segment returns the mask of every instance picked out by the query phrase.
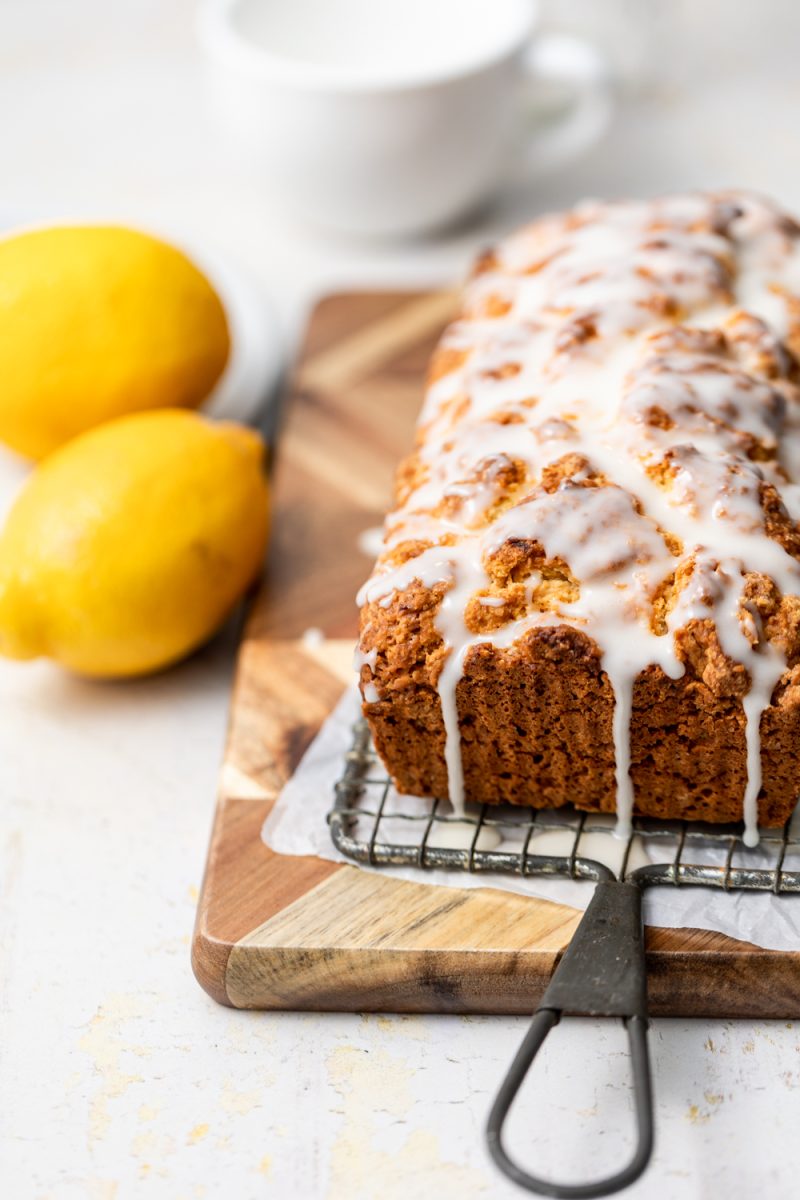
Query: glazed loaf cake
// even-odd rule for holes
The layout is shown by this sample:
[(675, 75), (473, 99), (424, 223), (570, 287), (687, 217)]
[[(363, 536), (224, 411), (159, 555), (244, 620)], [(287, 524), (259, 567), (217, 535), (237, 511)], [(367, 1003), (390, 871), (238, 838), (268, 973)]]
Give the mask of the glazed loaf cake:
[(364, 709), (380, 754), (400, 791), (449, 798), (458, 811), (466, 800), (616, 812), (624, 832), (632, 815), (745, 822), (748, 843), (757, 840), (756, 826), (783, 824), (795, 806), (800, 769), (800, 450), (800, 225), (772, 204), (751, 194), (725, 193), (668, 197), (648, 203), (585, 203), (565, 215), (545, 216), (482, 257), (434, 356), (415, 449), (398, 471), (395, 508), (386, 519), (384, 548), (363, 591), (358, 662)]

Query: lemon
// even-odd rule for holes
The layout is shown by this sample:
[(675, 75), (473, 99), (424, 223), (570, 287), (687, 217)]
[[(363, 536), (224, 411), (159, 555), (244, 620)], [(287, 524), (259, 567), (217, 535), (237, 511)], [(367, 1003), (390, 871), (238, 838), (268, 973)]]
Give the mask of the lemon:
[(205, 399), (222, 372), (229, 353), (229, 332), (223, 304), (207, 279), (181, 251), (149, 235), (125, 227), (54, 227), (22, 233), (0, 242), (0, 440), (27, 457), (39, 459), (75, 435), (125, 413), (162, 407), (197, 407)]
[(100, 677), (132, 676), (154, 671), (186, 655), (212, 634), (259, 571), (267, 537), (267, 485), (263, 470), (263, 443), (256, 433), (239, 425), (213, 422), (183, 409), (127, 416), (81, 435), (35, 468), (13, 505), (0, 539), (0, 653), (16, 658), (50, 657), (77, 673)]

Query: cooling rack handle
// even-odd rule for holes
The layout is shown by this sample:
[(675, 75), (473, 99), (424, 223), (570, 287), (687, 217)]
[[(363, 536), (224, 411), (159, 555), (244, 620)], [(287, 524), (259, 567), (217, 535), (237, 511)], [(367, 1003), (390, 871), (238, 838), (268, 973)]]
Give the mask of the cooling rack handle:
[[(653, 1105), (647, 1039), (647, 1005), (641, 891), (635, 883), (604, 880), (598, 884), (592, 900), (554, 974), (525, 1037), (494, 1102), (487, 1124), (488, 1147), (496, 1164), (514, 1182), (532, 1192), (565, 1200), (581, 1200), (608, 1195), (630, 1185), (642, 1174), (651, 1156), (653, 1145)], [(637, 1128), (637, 1145), (631, 1161), (621, 1170), (608, 1178), (583, 1184), (560, 1184), (529, 1174), (508, 1157), (502, 1142), (503, 1127), (509, 1110), (537, 1054), (549, 1032), (565, 1014), (622, 1018), (627, 1028), (631, 1058)]]

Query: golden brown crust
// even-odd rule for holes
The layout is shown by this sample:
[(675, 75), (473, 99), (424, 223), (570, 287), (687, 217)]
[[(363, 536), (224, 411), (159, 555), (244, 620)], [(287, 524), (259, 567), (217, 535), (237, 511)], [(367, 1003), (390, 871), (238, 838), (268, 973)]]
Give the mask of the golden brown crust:
[[(467, 800), (554, 808), (569, 803), (590, 811), (615, 811), (614, 694), (599, 645), (579, 625), (560, 619), (563, 608), (577, 602), (585, 582), (533, 534), (492, 541), (482, 560), (486, 581), (463, 600), (463, 623), (471, 638), (455, 693)], [(785, 508), (779, 489), (788, 475), (779, 459), (778, 434), (787, 407), (800, 406), (800, 300), (783, 291), (789, 335), (780, 343), (761, 318), (736, 307), (733, 227), (744, 210), (721, 196), (688, 228), (714, 241), (710, 251), (701, 238), (693, 263), (706, 299), (732, 309), (715, 329), (692, 325), (686, 305), (676, 299), (687, 281), (678, 277), (672, 290), (650, 264), (671, 251), (669, 222), (654, 219), (637, 270), (647, 288), (637, 307), (648, 315), (644, 325), (621, 325), (614, 336), (641, 336), (642, 355), (625, 381), (621, 401), (634, 428), (648, 438), (647, 476), (659, 493), (689, 508), (715, 480), (695, 473), (694, 433), (707, 442), (717, 436), (731, 451), (722, 498), (752, 490), (763, 534), (800, 562), (800, 529)], [(490, 250), (478, 261), (462, 313), (431, 359), (429, 387), (451, 378), (419, 428), (416, 450), (398, 467), (393, 537), (378, 563), (400, 567), (438, 547), (455, 546), (465, 533), (492, 527), (500, 514), (557, 494), (592, 501), (624, 490), (583, 452), (562, 452), (581, 422), (581, 385), (556, 416), (541, 417), (540, 397), (520, 387), (482, 416), (463, 378), (471, 356), (463, 325), (503, 326), (513, 308), (515, 283), (546, 274), (568, 250), (551, 250), (565, 230), (582, 228), (594, 219), (591, 209), (542, 219), (528, 231), (533, 249), (516, 266)], [(636, 811), (649, 817), (739, 821), (747, 776), (746, 718), (742, 701), (752, 683), (746, 667), (725, 653), (713, 616), (714, 598), (704, 592), (693, 543), (651, 521), (665, 548), (666, 571), (647, 598), (649, 627), (655, 636), (674, 638), (674, 653), (685, 674), (672, 679), (656, 664), (640, 671), (633, 686), (629, 753)], [(423, 583), (406, 572), (403, 583), (364, 603), (361, 616), (361, 687), (376, 746), (401, 792), (448, 797), (444, 719), (437, 685), (449, 652), (436, 621), (450, 582)], [(786, 656), (786, 668), (761, 719), (762, 784), (758, 804), (761, 824), (783, 824), (794, 806), (800, 769), (800, 597), (783, 594), (769, 575), (749, 570), (740, 597), (742, 628), (754, 646), (759, 634)], [(452, 429), (467, 418), (495, 437), (499, 426), (522, 426), (544, 445), (557, 444), (560, 450), (536, 470), (513, 452), (475, 455), (421, 510), (407, 503), (430, 479), (426, 453), (431, 435), (445, 455), (452, 451)], [(549, 308), (560, 323), (553, 345), (560, 367), (590, 363), (603, 337), (601, 311)], [(528, 313), (511, 331), (507, 353), (473, 377), (505, 388), (522, 374), (518, 339), (539, 330), (541, 317)], [(480, 639), (540, 613), (543, 622), (499, 646)], [(690, 588), (694, 598), (683, 626), (672, 628), (669, 618)], [(749, 427), (741, 412), (756, 395), (759, 420)], [(798, 226), (777, 216), (774, 228), (795, 239)], [(577, 282), (591, 294), (596, 277), (588, 273)], [(644, 515), (636, 496), (629, 496), (634, 515)], [(421, 512), (432, 524), (419, 536)], [(641, 548), (630, 542), (632, 562)]]
[[(458, 693), (465, 789), (471, 801), (490, 804), (507, 803), (538, 808), (573, 804), (579, 809), (602, 812), (615, 811), (615, 768), (611, 727), (615, 701), (596, 646), (580, 632), (566, 625), (533, 631), (509, 651), (482, 644), (469, 654)], [(634, 689), (631, 728), (631, 770), (638, 814), (658, 818), (732, 822), (741, 820), (741, 802), (746, 776), (745, 720), (741, 700), (748, 687), (746, 671), (723, 655), (712, 624), (694, 621), (681, 633), (680, 644), (687, 670), (682, 679), (672, 681), (655, 665), (640, 674)], [(444, 729), (435, 681), (445, 653), (431, 623), (428, 599), (416, 593), (397, 614), (370, 615), (377, 624), (373, 641), (379, 648), (375, 671), (363, 666), (363, 681), (386, 680), (385, 699), (363, 705), (379, 752), (401, 792), (448, 797), (444, 750)], [(763, 779), (758, 818), (765, 827), (785, 824), (797, 798), (798, 740), (800, 736), (800, 665), (795, 665), (784, 677), (761, 724)]]

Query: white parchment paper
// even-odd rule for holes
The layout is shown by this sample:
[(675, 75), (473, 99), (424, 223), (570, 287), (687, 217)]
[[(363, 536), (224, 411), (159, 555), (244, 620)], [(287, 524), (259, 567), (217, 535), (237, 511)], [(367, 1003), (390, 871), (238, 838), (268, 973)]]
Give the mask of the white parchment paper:
[[(334, 784), (342, 774), (345, 755), (351, 744), (353, 724), (361, 711), (357, 691), (348, 689), (307, 751), (291, 780), (284, 788), (264, 826), (262, 836), (270, 847), (283, 854), (316, 856), (327, 860), (347, 862), (331, 842), (326, 817), (332, 805)], [(645, 890), (645, 918), (650, 925), (714, 930), (771, 950), (800, 950), (800, 894), (778, 897), (771, 894), (718, 891), (712, 888), (663, 886)], [(592, 884), (545, 877), (523, 878), (496, 873), (475, 875), (459, 871), (443, 871), (361, 866), (363, 870), (391, 871), (394, 877), (450, 887), (493, 887), (585, 909), (592, 895)], [(600, 831), (583, 835), (579, 853), (618, 868), (624, 844)], [(631, 868), (648, 861), (669, 861), (671, 846), (660, 849), (637, 839), (628, 862)], [(531, 853), (565, 854), (564, 835), (554, 830), (537, 835), (528, 846)], [(391, 792), (386, 807), (388, 812), (428, 811), (429, 802)], [(700, 854), (694, 846), (691, 855), (684, 854), (684, 861), (720, 863), (724, 852), (708, 842)], [(746, 852), (748, 864), (772, 866), (776, 853), (764, 848)], [(784, 870), (800, 870), (800, 851), (795, 847), (786, 855)], [(381, 840), (392, 840), (392, 817), (381, 823)], [(800, 840), (800, 805), (793, 821), (792, 841)], [(499, 848), (509, 849), (521, 844), (522, 833), (518, 842), (504, 840)], [(591, 817), (592, 829), (610, 818)], [(407, 834), (401, 822), (395, 821), (394, 832)], [(483, 843), (482, 848), (495, 848), (495, 841)], [(521, 819), (519, 810), (510, 819)], [(744, 861), (737, 852), (736, 864)]]

